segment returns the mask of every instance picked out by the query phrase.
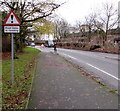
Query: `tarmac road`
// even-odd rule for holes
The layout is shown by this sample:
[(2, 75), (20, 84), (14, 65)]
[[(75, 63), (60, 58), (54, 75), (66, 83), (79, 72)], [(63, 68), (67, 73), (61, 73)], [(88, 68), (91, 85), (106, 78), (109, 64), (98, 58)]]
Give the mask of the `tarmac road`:
[[(66, 58), (68, 60), (82, 68), (89, 73), (93, 75), (98, 78), (102, 82), (111, 88), (116, 89), (114, 90), (118, 90), (118, 82), (120, 82), (120, 80), (118, 76), (118, 60), (119, 58), (117, 54), (112, 54), (96, 52), (92, 52), (86, 51), (76, 50), (66, 49), (58, 48), (57, 51), (58, 49), (57, 53), (62, 56)], [(53, 52), (53, 48), (45, 48), (45, 47), (43, 48), (38, 46), (35, 48), (37, 48), (43, 51), (44, 52)]]
[(71, 64), (61, 57), (55, 53), (43, 52), (41, 52), (38, 58), (37, 65), (36, 73), (34, 79), (32, 90), (28, 107), (28, 109), (42, 109), (41, 111), (44, 109), (82, 109), (82, 110), (85, 109), (113, 109), (113, 111), (118, 111), (114, 109), (118, 109), (118, 97), (116, 94), (112, 93), (109, 92), (106, 88), (101, 86), (90, 78), (86, 76), (83, 76), (81, 72)]

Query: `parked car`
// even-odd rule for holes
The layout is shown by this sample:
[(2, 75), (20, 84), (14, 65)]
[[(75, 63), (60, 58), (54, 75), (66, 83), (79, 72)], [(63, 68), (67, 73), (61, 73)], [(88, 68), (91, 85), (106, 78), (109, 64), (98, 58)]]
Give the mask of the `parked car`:
[(116, 37), (118, 38), (114, 38), (114, 43), (119, 43), (120, 41), (120, 37)]
[(48, 47), (53, 47), (54, 45), (54, 44), (53, 40), (49, 40), (45, 41), (45, 46)]
[(31, 46), (34, 47), (35, 47), (35, 43), (31, 43)]

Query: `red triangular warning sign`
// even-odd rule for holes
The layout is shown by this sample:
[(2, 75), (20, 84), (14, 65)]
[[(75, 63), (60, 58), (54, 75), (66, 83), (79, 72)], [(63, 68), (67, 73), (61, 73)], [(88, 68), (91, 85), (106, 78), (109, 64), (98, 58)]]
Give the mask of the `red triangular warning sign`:
[(20, 21), (12, 9), (9, 14), (4, 23), (4, 25), (20, 25)]

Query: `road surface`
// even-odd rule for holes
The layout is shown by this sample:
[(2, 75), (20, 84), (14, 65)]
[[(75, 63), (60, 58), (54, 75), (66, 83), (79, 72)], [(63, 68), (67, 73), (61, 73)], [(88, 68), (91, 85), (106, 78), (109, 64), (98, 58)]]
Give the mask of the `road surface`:
[[(68, 60), (85, 70), (87, 72), (93, 75), (98, 78), (102, 82), (111, 88), (118, 90), (118, 83), (120, 80), (118, 76), (118, 55), (116, 54), (110, 54), (97, 52), (93, 52), (77, 50), (66, 49), (58, 48), (57, 51), (58, 54), (64, 57)], [(36, 46), (37, 49), (39, 49), (44, 52), (52, 52), (54, 51), (53, 48), (48, 48), (44, 47)]]

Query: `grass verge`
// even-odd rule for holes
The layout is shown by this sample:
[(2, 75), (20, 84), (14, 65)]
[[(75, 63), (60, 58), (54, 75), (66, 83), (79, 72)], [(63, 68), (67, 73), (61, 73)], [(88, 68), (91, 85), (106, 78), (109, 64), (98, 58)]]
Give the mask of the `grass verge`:
[(32, 80), (33, 75), (34, 77), (35, 67), (35, 61), (37, 56), (40, 51), (36, 49), (30, 47), (26, 47), (24, 50), (24, 52), (18, 55), (19, 59), (15, 59), (14, 64), (14, 74), (15, 80), (13, 84), (12, 85), (11, 65), (11, 59), (6, 59), (2, 61), (2, 93), (2, 109), (25, 109), (26, 105), (28, 101), (28, 97), (31, 86)]

